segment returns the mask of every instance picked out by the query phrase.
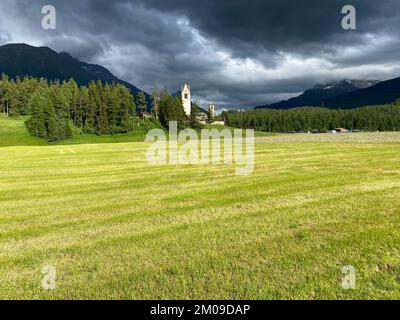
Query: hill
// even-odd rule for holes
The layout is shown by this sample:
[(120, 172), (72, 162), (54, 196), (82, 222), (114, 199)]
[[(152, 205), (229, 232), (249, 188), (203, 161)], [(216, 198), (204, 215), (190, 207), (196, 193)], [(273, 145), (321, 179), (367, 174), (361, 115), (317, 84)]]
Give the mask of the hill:
[[(130, 89), (132, 93), (136, 95), (141, 90), (128, 82), (122, 80), (118, 78), (105, 68), (99, 65), (91, 64), (81, 61), (64, 52), (59, 53), (47, 47), (35, 47), (25, 44), (8, 44), (0, 47), (0, 74), (4, 73), (13, 78), (18, 76), (23, 77), (27, 75), (40, 78), (41, 77), (51, 80), (57, 79), (61, 81), (72, 78), (80, 85), (85, 85), (94, 80), (99, 80), (110, 83), (115, 82), (123, 85)], [(148, 101), (150, 101), (150, 96), (145, 92)]]
[(299, 107), (306, 106), (325, 106), (325, 101), (331, 98), (363, 89), (368, 88), (379, 83), (378, 81), (348, 80), (344, 80), (323, 84), (317, 84), (314, 88), (307, 90), (302, 94), (300, 96), (296, 97), (270, 105), (258, 107), (255, 109), (267, 108), (286, 109)]

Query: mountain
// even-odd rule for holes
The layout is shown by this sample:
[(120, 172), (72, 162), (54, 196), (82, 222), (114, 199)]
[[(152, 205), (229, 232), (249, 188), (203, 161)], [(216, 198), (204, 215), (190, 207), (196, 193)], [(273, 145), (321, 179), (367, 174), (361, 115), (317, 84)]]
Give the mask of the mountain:
[[(47, 47), (35, 47), (24, 44), (7, 44), (0, 47), (0, 74), (3, 73), (13, 78), (17, 76), (22, 77), (26, 75), (45, 78), (49, 80), (68, 80), (72, 78), (80, 85), (85, 85), (94, 80), (99, 80), (110, 83), (114, 82), (122, 84), (131, 90), (132, 94), (136, 94), (141, 90), (131, 84), (116, 77), (108, 70), (100, 65), (90, 64), (81, 61), (64, 52), (58, 53)], [(147, 100), (150, 101), (150, 96), (145, 92)]]
[(363, 106), (374, 105), (379, 105), (388, 104), (393, 102), (400, 98), (400, 78), (393, 79), (381, 82), (373, 86), (363, 89), (333, 97), (333, 98), (328, 99), (323, 103), (326, 107), (347, 109), (352, 108)]
[(324, 84), (318, 84), (313, 88), (305, 91), (304, 93), (297, 97), (292, 98), (288, 100), (269, 105), (268, 106), (258, 107), (256, 108), (270, 108), (285, 109), (298, 107), (305, 106), (326, 106), (326, 101), (332, 98), (357, 91), (373, 86), (379, 83), (379, 81), (347, 80), (339, 81)]

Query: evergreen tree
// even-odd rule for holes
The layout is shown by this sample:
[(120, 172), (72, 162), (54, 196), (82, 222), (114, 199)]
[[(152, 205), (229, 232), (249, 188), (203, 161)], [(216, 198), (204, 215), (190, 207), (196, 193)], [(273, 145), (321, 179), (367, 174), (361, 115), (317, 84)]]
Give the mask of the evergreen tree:
[(169, 121), (178, 121), (178, 128), (184, 128), (187, 124), (187, 120), (186, 115), (183, 108), (181, 99), (177, 97), (172, 97), (168, 92), (166, 88), (165, 88), (160, 91), (159, 96), (158, 108), (159, 112), (159, 118), (160, 122), (165, 128), (169, 128)]
[(125, 132), (129, 131), (133, 129), (133, 124), (130, 118), (130, 115), (132, 111), (136, 108), (135, 104), (133, 100), (133, 97), (129, 89), (124, 86), (118, 84), (116, 89), (119, 93), (120, 104), (119, 113), (119, 125), (124, 131)]
[(64, 85), (66, 91), (68, 96), (70, 108), (70, 117), (75, 125), (80, 126), (80, 122), (79, 118), (81, 117), (80, 110), (79, 97), (80, 99), (80, 92), (77, 83), (72, 79), (70, 79), (69, 82)]
[(197, 103), (193, 103), (191, 107), (191, 113), (189, 119), (189, 124), (191, 128), (202, 128), (202, 126), (198, 119), (197, 118), (200, 113), (200, 109)]
[(147, 108), (147, 103), (145, 95), (142, 91), (140, 91), (137, 96), (136, 99), (136, 104), (139, 111), (139, 113), (143, 118), (143, 114), (146, 112)]
[(27, 122), (27, 126), (31, 134), (36, 137), (46, 139), (47, 135), (45, 124), (44, 106), (47, 101), (43, 101), (43, 96), (39, 93), (34, 93), (29, 102), (29, 107), (31, 111), (32, 109), (32, 114), (30, 118)]
[(2, 112), (8, 116), (9, 114), (9, 110), (10, 102), (12, 94), (10, 86), (10, 82), (8, 76), (4, 74), (3, 73), (1, 78), (0, 85), (0, 98), (1, 108)]
[(110, 132), (107, 109), (105, 93), (104, 88), (102, 83), (99, 79), (96, 84), (96, 91), (95, 100), (96, 104), (95, 125), (96, 134), (100, 135), (105, 134), (109, 134)]
[(9, 80), (7, 86), (7, 105), (8, 115), (11, 116), (18, 116), (20, 115), (19, 108), (19, 104), (18, 102), (19, 96), (17, 84), (12, 80)]
[(51, 98), (50, 94), (47, 89), (46, 92), (42, 92), (42, 97), (44, 105), (44, 123), (46, 131), (46, 136), (49, 141), (55, 141), (59, 139), (58, 135), (57, 120), (56, 115), (53, 104)]
[(66, 89), (66, 85), (61, 86), (59, 82), (55, 81), (50, 87), (50, 98), (54, 107), (55, 112), (57, 120), (57, 128), (56, 135), (59, 140), (71, 137), (72, 133), (71, 129), (69, 125), (70, 115), (70, 104), (69, 95)]

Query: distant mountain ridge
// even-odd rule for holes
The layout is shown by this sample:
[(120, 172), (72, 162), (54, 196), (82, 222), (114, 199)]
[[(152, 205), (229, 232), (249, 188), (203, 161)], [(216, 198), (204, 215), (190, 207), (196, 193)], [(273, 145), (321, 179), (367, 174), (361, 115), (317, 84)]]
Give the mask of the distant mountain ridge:
[(380, 82), (376, 80), (344, 80), (342, 81), (336, 81), (324, 84), (318, 84), (311, 89), (307, 90), (302, 94), (300, 96), (266, 106), (258, 107), (256, 108), (271, 108), (286, 109), (305, 106), (325, 106), (326, 102), (335, 97), (345, 94), (357, 91), (361, 89), (365, 89), (375, 85)]
[(364, 106), (389, 104), (395, 101), (400, 98), (400, 78), (397, 78), (389, 80), (380, 82), (370, 87), (363, 89), (339, 95), (326, 100), (324, 103), (325, 107), (336, 108), (342, 108), (346, 109)]
[[(35, 47), (25, 44), (7, 44), (0, 47), (0, 74), (3, 73), (13, 78), (18, 76), (23, 77), (27, 75), (35, 77), (42, 77), (51, 80), (68, 80), (72, 78), (80, 85), (85, 85), (94, 80), (99, 80), (110, 83), (114, 82), (122, 84), (131, 90), (132, 94), (136, 95), (141, 90), (131, 84), (116, 77), (107, 69), (99, 65), (91, 64), (84, 62), (74, 58), (69, 54), (64, 52), (59, 53), (47, 47)], [(150, 102), (150, 97), (145, 91), (146, 99)]]

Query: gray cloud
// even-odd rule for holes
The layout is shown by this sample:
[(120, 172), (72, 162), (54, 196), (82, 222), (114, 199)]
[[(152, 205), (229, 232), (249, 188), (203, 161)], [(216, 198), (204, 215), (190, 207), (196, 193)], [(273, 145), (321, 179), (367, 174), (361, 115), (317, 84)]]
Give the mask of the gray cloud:
[[(24, 42), (34, 45), (46, 45), (58, 51), (65, 51), (84, 61), (102, 64), (118, 76), (147, 91), (167, 85), (171, 90), (177, 90), (182, 82), (188, 81), (192, 85), (195, 99), (204, 104), (214, 102), (220, 107), (254, 105), (267, 103), (296, 94), (318, 82), (348, 78), (383, 79), (400, 76), (399, 64), (400, 56), (399, 51), (400, 3), (396, 0), (373, 1), (291, 0), (232, 0), (228, 2), (215, 0), (190, 1), (178, 0), (69, 0), (3, 0), (0, 4), (0, 43), (15, 42)], [(341, 29), (341, 7), (346, 4), (356, 5), (358, 27), (356, 31), (345, 31)], [(51, 4), (57, 8), (57, 31), (45, 31), (41, 29), (41, 6)]]

